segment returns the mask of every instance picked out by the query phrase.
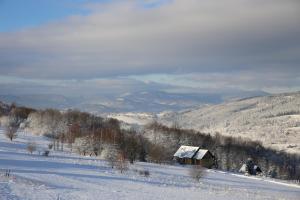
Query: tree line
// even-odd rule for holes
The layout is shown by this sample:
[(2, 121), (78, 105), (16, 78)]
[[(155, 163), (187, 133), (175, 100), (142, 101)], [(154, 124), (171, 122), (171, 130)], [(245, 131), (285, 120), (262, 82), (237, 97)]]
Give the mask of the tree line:
[(24, 107), (17, 107), (14, 103), (5, 110), (6, 111), (0, 113), (1, 121), (1, 126), (5, 126), (7, 135), (12, 140), (17, 137), (16, 133), (18, 128), (22, 128), (35, 134), (47, 136), (52, 142), (48, 145), (49, 149), (59, 150), (63, 151), (65, 146), (83, 155), (93, 155), (98, 156), (104, 153), (111, 154), (107, 157), (112, 156), (113, 151), (115, 159), (123, 159), (132, 163), (137, 160), (141, 161), (154, 160), (160, 161), (163, 159), (156, 159), (155, 156), (158, 152), (152, 149), (157, 147), (151, 144), (142, 134), (132, 129), (130, 130), (125, 130), (120, 128), (120, 123), (118, 120), (110, 118), (104, 118), (76, 110), (71, 110), (61, 111), (54, 109), (49, 109), (37, 110)]
[(168, 154), (172, 156), (171, 152), (175, 152), (181, 145), (185, 145), (198, 146), (202, 148), (210, 150), (214, 155), (216, 159), (216, 168), (223, 170), (237, 172), (245, 161), (250, 158), (261, 167), (265, 175), (272, 176), (270, 177), (285, 179), (300, 180), (300, 158), (298, 154), (293, 154), (264, 147), (261, 142), (253, 141), (239, 137), (234, 137), (224, 136), (219, 133), (212, 135), (192, 130), (182, 129), (177, 126), (169, 127), (163, 125), (157, 122), (153, 122), (147, 126), (148, 132), (148, 138), (152, 138), (151, 141), (158, 143), (161, 145), (168, 146)]

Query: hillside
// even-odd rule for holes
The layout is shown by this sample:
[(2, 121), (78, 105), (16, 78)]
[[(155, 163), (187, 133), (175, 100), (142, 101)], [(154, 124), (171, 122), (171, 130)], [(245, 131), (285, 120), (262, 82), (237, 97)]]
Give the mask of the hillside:
[(120, 113), (110, 114), (109, 117), (115, 118), (126, 123), (138, 126), (142, 126), (155, 120), (169, 126), (173, 126), (175, 122), (179, 127), (187, 129), (193, 129), (202, 132), (212, 134), (218, 132), (224, 135), (245, 138), (262, 142), (264, 146), (286, 151), (292, 153), (300, 153), (300, 92), (296, 92), (260, 97), (255, 97), (231, 101), (215, 105), (203, 105), (178, 112), (174, 112), (170, 111), (157, 114), (153, 113)]
[(165, 124), (171, 126), (175, 121), (181, 128), (194, 129), (203, 132), (213, 134), (217, 132), (230, 136), (248, 138), (255, 140), (261, 141), (265, 146), (287, 151), (300, 153), (300, 92), (292, 93), (281, 94), (263, 97), (256, 97), (232, 101), (216, 105), (205, 106), (176, 113), (174, 112), (163, 114), (159, 120)]
[[(29, 154), (26, 149), (26, 145), (29, 141), (37, 143), (38, 149), (46, 148), (49, 142), (46, 137), (33, 135), (28, 132), (19, 132), (17, 139), (11, 142), (4, 136), (2, 128), (0, 130), (0, 199), (21, 200), (51, 200), (55, 199), (64, 200), (70, 199), (77, 200), (110, 199), (200, 199), (220, 199), (225, 200), (254, 199), (284, 199), (297, 200), (300, 194), (300, 190), (299, 186), (280, 181), (265, 178), (247, 177), (242, 175), (229, 173), (213, 170), (207, 170), (205, 176), (198, 182), (191, 178), (189, 175), (187, 167), (178, 166), (162, 165), (147, 163), (136, 163), (129, 166), (129, 170), (122, 174), (118, 171), (109, 167), (105, 161), (99, 158), (91, 157), (85, 157), (77, 155), (68, 151), (51, 151), (49, 157), (41, 156), (36, 150), (33, 154)], [(139, 175), (136, 171), (141, 169), (148, 170), (151, 175), (148, 177)], [(7, 169), (11, 170), (10, 178), (5, 177), (4, 174)]]

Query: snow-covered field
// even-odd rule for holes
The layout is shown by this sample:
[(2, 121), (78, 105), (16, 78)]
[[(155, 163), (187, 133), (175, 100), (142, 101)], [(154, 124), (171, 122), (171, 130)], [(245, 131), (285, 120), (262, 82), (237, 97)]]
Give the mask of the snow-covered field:
[[(152, 164), (148, 163), (138, 163), (131, 165), (129, 170), (122, 174), (116, 170), (110, 168), (105, 161), (94, 157), (84, 157), (68, 152), (51, 152), (49, 157), (41, 156), (36, 152), (29, 154), (26, 150), (26, 146), (28, 142), (35, 142), (39, 147), (38, 149), (46, 148), (49, 141), (45, 138), (41, 136), (34, 136), (29, 133), (20, 132), (17, 139), (11, 143), (4, 135), (2, 129), (0, 129), (0, 200), (68, 200), (131, 199), (199, 199), (203, 200), (208, 199), (228, 199), (232, 200), (237, 199), (280, 199), (299, 200), (300, 196), (300, 186), (286, 183), (281, 181), (276, 181), (268, 179), (248, 177), (241, 175), (233, 174), (212, 170), (207, 170), (206, 176), (198, 182), (190, 178), (187, 167)], [(147, 177), (139, 175), (135, 169), (142, 169), (149, 170), (151, 176)], [(12, 171), (9, 178), (3, 175), (8, 168)]]

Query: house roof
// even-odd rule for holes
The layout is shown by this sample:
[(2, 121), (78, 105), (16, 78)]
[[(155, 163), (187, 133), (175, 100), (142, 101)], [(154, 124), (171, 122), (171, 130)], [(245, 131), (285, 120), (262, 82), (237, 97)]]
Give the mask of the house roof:
[(200, 147), (190, 146), (181, 146), (176, 152), (174, 155), (174, 157), (183, 158), (194, 158), (200, 160), (203, 158), (208, 151), (209, 150), (204, 149), (200, 149)]
[(185, 158), (192, 158), (195, 154), (199, 148), (200, 147), (188, 146), (181, 146), (176, 152), (174, 155), (174, 157)]
[(209, 150), (203, 149), (199, 149), (195, 156), (193, 157), (196, 159), (201, 160), (205, 155), (208, 151)]

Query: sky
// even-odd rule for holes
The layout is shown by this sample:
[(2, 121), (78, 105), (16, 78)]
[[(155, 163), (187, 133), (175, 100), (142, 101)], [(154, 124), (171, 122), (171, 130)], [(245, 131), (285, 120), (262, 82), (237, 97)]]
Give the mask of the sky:
[(5, 94), (61, 92), (85, 93), (90, 87), (90, 93), (97, 92), (103, 94), (112, 92), (119, 93), (138, 90), (164, 90), (186, 92), (238, 90), (252, 91), (256, 90), (274, 93), (300, 91), (300, 0), (229, 0), (225, 1), (209, 0), (45, 0), (0, 0), (0, 93)]

